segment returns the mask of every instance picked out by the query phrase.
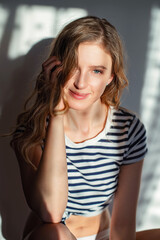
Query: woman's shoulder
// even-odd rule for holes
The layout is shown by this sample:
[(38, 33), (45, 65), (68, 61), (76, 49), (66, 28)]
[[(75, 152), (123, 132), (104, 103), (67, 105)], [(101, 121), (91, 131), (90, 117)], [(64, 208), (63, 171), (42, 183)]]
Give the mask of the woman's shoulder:
[(112, 110), (114, 113), (114, 115), (124, 116), (133, 117), (133, 118), (137, 116), (138, 116), (138, 114), (128, 109), (121, 106), (120, 105), (117, 109), (113, 107), (111, 108), (114, 110)]
[(137, 121), (141, 123), (142, 123), (142, 122), (139, 115), (137, 114), (139, 113), (136, 113), (126, 108), (120, 106), (118, 109), (116, 109), (113, 107), (111, 107), (112, 116), (112, 120), (114, 121), (118, 121), (116, 122), (120, 121), (122, 122), (129, 121), (131, 123)]
[[(146, 135), (146, 130), (144, 125), (140, 118), (140, 117), (138, 114), (123, 107), (118, 107), (120, 108), (116, 109), (112, 107), (111, 109), (112, 115), (111, 113), (112, 118), (112, 122), (113, 128), (115, 125), (115, 127), (124, 131), (127, 132), (128, 136), (130, 137), (137, 134), (138, 133), (145, 133)], [(133, 133), (135, 134), (132, 134)]]
[(146, 140), (147, 140), (146, 134), (146, 130), (144, 125), (140, 119), (140, 117), (134, 112), (122, 107), (120, 107), (117, 109), (112, 108), (112, 113), (113, 111), (112, 118), (112, 129), (116, 132), (116, 136), (119, 142), (124, 144), (125, 143), (126, 150), (125, 151), (123, 162), (122, 164), (128, 164), (136, 162), (143, 159), (145, 155), (147, 152), (147, 144)]
[(114, 148), (118, 151), (120, 151), (120, 155), (123, 155), (123, 159), (122, 164), (127, 164), (134, 163), (143, 159), (147, 151), (146, 136), (146, 131), (144, 125), (141, 121), (137, 114), (125, 108), (121, 107), (117, 109), (111, 106), (110, 111), (110, 128), (107, 136), (111, 143), (114, 144)]

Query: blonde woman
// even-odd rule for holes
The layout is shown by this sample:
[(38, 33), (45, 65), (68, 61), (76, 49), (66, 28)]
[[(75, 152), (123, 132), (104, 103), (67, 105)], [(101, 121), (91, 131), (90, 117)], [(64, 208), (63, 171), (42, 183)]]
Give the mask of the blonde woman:
[[(26, 110), (18, 116), (17, 125), (11, 144), (15, 151), (19, 163), (24, 193), (28, 204), (32, 212), (25, 229), (23, 239), (34, 240), (49, 239), (60, 240), (91, 240), (95, 239), (126, 240), (136, 240), (135, 228), (136, 210), (143, 160), (146, 153), (146, 135), (144, 126), (134, 114), (120, 107), (120, 97), (122, 89), (126, 87), (128, 83), (124, 70), (122, 45), (116, 29), (107, 20), (94, 17), (85, 17), (74, 21), (67, 25), (53, 42), (49, 58), (43, 63), (42, 71), (38, 76), (34, 92), (26, 104)], [(108, 210), (109, 203), (114, 195), (114, 202), (111, 217)], [(139, 239), (144, 239), (142, 234)]]

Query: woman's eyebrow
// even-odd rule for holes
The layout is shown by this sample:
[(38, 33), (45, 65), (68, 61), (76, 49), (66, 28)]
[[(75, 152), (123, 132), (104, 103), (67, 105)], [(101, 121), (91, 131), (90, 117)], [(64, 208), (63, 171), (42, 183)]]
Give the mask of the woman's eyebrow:
[(98, 68), (107, 69), (105, 66), (101, 65), (93, 65), (89, 67), (95, 68)]

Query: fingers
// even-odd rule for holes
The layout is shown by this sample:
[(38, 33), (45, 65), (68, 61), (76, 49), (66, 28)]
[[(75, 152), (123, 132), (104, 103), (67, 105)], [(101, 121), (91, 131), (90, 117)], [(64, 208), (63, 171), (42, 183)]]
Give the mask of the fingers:
[(58, 103), (54, 109), (56, 111), (63, 111), (65, 107), (65, 105), (63, 99), (63, 92), (61, 88), (61, 82), (59, 80), (58, 75), (62, 70), (62, 65), (61, 60), (60, 62), (56, 56), (50, 56), (42, 65), (42, 73), (45, 79), (45, 80), (49, 81), (50, 84), (51, 82), (51, 86), (49, 87), (54, 87), (52, 88), (56, 89), (57, 93), (60, 94), (59, 97)]
[(48, 58), (42, 65), (42, 69), (45, 70), (49, 69), (50, 71), (57, 63), (57, 65), (61, 64), (61, 63), (56, 56), (52, 56)]
[(54, 78), (61, 69), (61, 63), (57, 58), (56, 56), (52, 56), (46, 60), (42, 65), (42, 68), (45, 79), (50, 79), (52, 72), (53, 74), (53, 76)]

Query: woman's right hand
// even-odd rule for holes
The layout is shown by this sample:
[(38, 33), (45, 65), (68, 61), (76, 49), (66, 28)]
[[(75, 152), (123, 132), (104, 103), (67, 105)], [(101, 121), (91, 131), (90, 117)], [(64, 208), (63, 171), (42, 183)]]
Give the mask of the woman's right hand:
[(48, 58), (42, 65), (42, 69), (45, 79), (48, 80), (54, 81), (57, 77), (57, 74), (62, 70), (61, 65), (61, 60), (60, 62), (56, 56), (52, 56)]
[[(57, 76), (60, 72), (62, 70), (62, 66), (61, 61), (60, 62), (56, 56), (52, 56), (48, 58), (42, 65), (43, 74), (45, 79), (49, 81), (51, 81), (51, 83), (53, 83), (57, 80)], [(63, 98), (64, 99), (63, 91), (62, 93), (61, 91), (61, 98), (58, 104), (54, 110), (57, 111), (59, 111), (64, 110), (65, 106)]]

